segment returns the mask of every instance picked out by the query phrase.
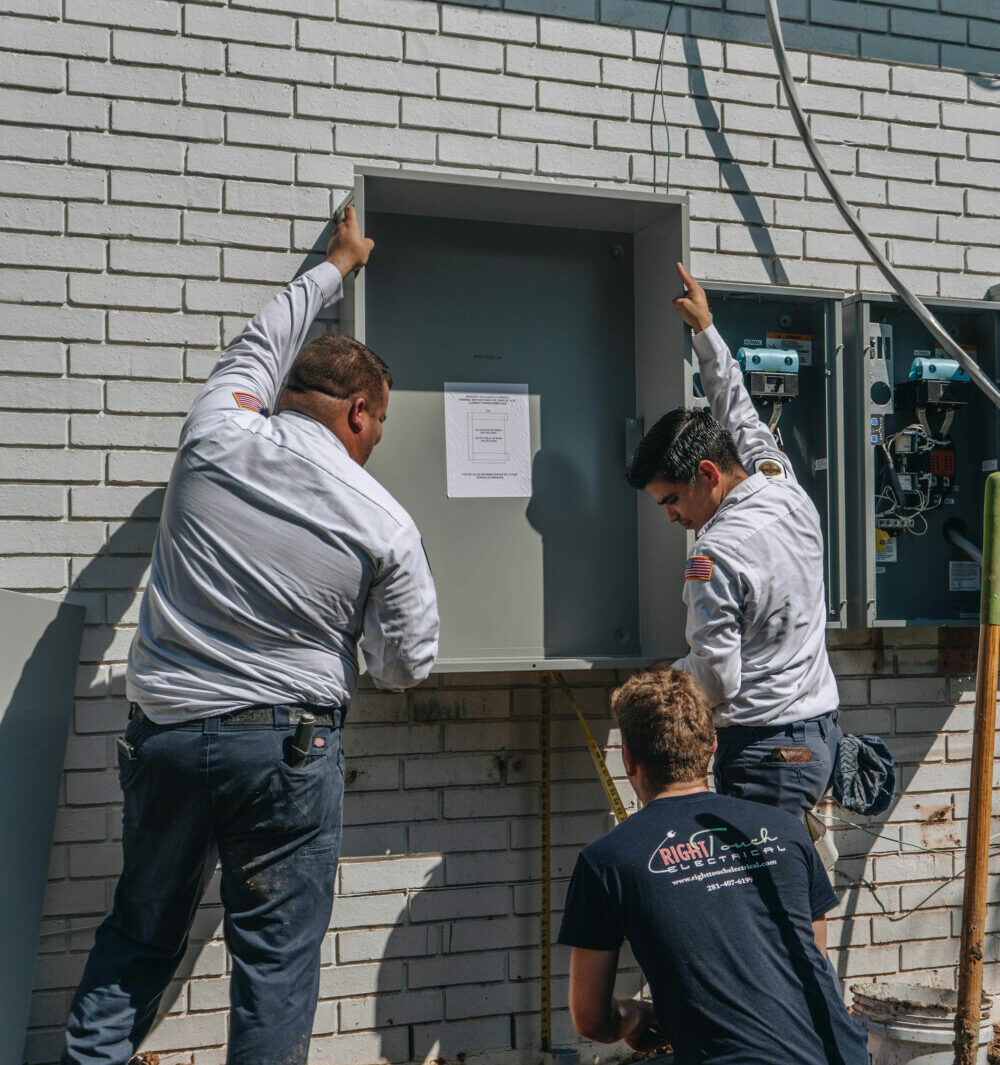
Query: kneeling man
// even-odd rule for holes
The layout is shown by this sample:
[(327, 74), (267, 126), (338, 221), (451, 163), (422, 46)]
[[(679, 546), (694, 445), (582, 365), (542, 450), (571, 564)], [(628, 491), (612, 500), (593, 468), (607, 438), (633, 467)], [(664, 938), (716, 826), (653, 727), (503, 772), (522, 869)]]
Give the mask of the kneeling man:
[[(581, 852), (570, 885), (559, 941), (571, 947), (570, 1009), (576, 1031), (603, 1044), (625, 1039), (636, 1050), (648, 1050), (665, 1041), (673, 1046), (678, 1065), (869, 1065), (865, 1033), (848, 1015), (825, 955), (825, 915), (838, 902), (819, 858), (799, 818), (778, 808), (709, 792), (707, 785), (708, 762), (716, 746), (711, 707), (702, 689), (688, 672), (662, 669), (635, 675), (612, 695), (612, 709), (621, 731), (626, 772), (644, 808)], [(613, 996), (619, 949), (626, 939), (646, 976), (653, 1004)]]

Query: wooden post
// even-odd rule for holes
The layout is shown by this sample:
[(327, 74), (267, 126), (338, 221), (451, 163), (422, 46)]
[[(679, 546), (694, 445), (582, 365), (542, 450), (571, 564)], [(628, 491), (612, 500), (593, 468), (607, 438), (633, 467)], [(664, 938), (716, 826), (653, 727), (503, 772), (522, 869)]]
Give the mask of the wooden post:
[(967, 843), (957, 1011), (955, 1023), (955, 1065), (975, 1065), (978, 1051), (981, 1016), (984, 940), (992, 800), (992, 784), (1000, 632), (1000, 475), (999, 471), (988, 476), (985, 492), (980, 639), (978, 658)]

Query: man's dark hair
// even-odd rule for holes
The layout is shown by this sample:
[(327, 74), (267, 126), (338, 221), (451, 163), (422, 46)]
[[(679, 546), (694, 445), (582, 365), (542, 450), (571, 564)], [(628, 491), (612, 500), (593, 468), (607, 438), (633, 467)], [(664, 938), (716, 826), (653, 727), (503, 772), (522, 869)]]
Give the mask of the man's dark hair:
[(652, 785), (661, 788), (670, 784), (705, 779), (716, 736), (711, 708), (705, 692), (690, 673), (666, 668), (655, 668), (633, 676), (612, 693), (611, 706), (623, 740), (646, 773)]
[(626, 475), (630, 484), (637, 489), (644, 489), (654, 478), (676, 483), (693, 484), (696, 478), (698, 463), (704, 460), (712, 461), (722, 472), (729, 472), (741, 465), (733, 440), (729, 432), (713, 417), (708, 409), (677, 408), (662, 416), (640, 442)]
[(363, 393), (373, 406), (381, 402), (383, 381), (391, 388), (392, 376), (386, 363), (365, 345), (350, 336), (332, 333), (326, 333), (305, 345), (294, 361), (285, 386), (290, 393), (318, 392), (346, 400)]

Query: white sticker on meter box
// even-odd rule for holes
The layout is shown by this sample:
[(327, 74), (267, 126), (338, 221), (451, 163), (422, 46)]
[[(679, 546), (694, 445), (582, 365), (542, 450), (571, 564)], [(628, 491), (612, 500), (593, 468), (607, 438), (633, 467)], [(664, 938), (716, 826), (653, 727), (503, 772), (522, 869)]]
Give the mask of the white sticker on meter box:
[(894, 563), (898, 561), (898, 556), (897, 537), (890, 536), (884, 548), (876, 551), (876, 561), (879, 563)]
[(953, 592), (970, 591), (979, 591), (981, 586), (980, 578), (982, 573), (980, 567), (977, 563), (970, 561), (949, 561), (949, 591)]

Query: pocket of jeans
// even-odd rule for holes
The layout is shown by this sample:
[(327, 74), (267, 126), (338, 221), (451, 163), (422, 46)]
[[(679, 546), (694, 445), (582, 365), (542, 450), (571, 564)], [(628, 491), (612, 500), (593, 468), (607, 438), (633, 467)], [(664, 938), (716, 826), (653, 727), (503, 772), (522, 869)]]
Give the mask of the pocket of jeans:
[(280, 768), (292, 774), (302, 775), (317, 771), (318, 767), (326, 763), (332, 745), (332, 730), (326, 729), (321, 732), (317, 730), (314, 734), (310, 746), (309, 752), (304, 759), (293, 764), (288, 759), (299, 756), (293, 754), (291, 748), (294, 741), (294, 734), (287, 736), (282, 743), (282, 754), (278, 764)]
[[(278, 758), (272, 780), (270, 796), (262, 815), (261, 829), (279, 833), (316, 834), (314, 840), (306, 845), (307, 850), (327, 850), (339, 845), (339, 827), (341, 816), (342, 772), (339, 768), (340, 762), (339, 735), (332, 728), (314, 736), (309, 756), (297, 767), (287, 763), (284, 753)], [(324, 739), (322, 746), (316, 747), (315, 739)], [(282, 744), (282, 752), (287, 751), (287, 742)], [(335, 823), (337, 831), (330, 831)]]
[(120, 786), (123, 793), (134, 780), (139, 768), (140, 762), (137, 751), (133, 746), (131, 755), (126, 748), (132, 747), (123, 738), (119, 738), (117, 751), (118, 757), (119, 779)]

